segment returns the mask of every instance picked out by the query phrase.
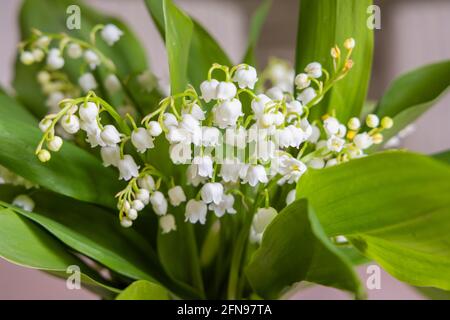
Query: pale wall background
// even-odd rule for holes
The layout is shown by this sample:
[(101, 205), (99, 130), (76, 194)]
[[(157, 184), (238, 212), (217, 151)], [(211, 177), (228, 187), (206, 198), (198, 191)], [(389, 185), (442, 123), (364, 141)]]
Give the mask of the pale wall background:
[[(369, 95), (371, 99), (378, 99), (391, 80), (406, 71), (424, 64), (450, 58), (450, 0), (388, 0), (375, 2), (381, 6), (382, 20), (382, 29), (376, 32), (376, 48), (372, 82)], [(234, 61), (238, 61), (245, 51), (249, 17), (257, 4), (257, 0), (178, 0), (176, 2), (205, 26), (226, 50)], [(81, 290), (67, 291), (64, 281), (53, 278), (41, 272), (22, 268), (0, 260), (0, 299), (96, 299), (91, 293)], [(92, 6), (121, 18), (126, 21), (144, 42), (155, 74), (163, 79), (167, 79), (168, 71), (163, 44), (144, 7), (140, 0), (89, 0)], [(273, 9), (263, 30), (258, 53), (260, 62), (265, 63), (270, 55), (293, 60), (298, 6), (297, 0), (274, 0)], [(417, 152), (432, 153), (450, 148), (450, 128), (448, 124), (450, 119), (450, 96), (447, 96), (416, 123), (416, 131), (404, 140), (404, 146)], [(12, 78), (12, 69), (16, 45), (19, 39), (16, 19), (21, 0), (0, 0), (0, 85), (7, 88)], [(382, 277), (382, 290), (369, 291), (369, 299), (421, 299), (420, 295), (383, 272)], [(312, 288), (296, 294), (292, 298), (308, 299), (347, 298), (345, 294), (333, 289), (323, 288)], [(364, 266), (359, 271), (363, 280), (367, 277)]]

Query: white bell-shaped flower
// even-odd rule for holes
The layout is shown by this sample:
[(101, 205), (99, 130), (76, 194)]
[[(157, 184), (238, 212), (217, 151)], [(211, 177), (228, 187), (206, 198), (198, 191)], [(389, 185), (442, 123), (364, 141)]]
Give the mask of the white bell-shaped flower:
[(310, 168), (316, 169), (320, 169), (324, 168), (325, 165), (325, 161), (321, 158), (312, 158), (312, 159), (307, 162), (309, 163), (307, 163)]
[(312, 129), (311, 134), (307, 140), (312, 143), (317, 143), (320, 137), (320, 130), (317, 126), (313, 125), (311, 127)]
[(237, 82), (239, 87), (241, 88), (245, 88), (247, 87), (251, 89), (254, 89), (255, 83), (258, 81), (256, 69), (254, 67), (247, 65), (240, 65), (236, 70), (233, 76), (233, 81)]
[(95, 78), (92, 74), (93, 73), (84, 73), (78, 80), (78, 82), (84, 93), (85, 92), (86, 93), (91, 90), (95, 90), (98, 86), (98, 85)]
[(29, 196), (22, 194), (15, 197), (12, 202), (13, 205), (22, 209), (26, 211), (30, 212), (34, 209), (35, 205), (35, 203)]
[(213, 161), (210, 156), (206, 155), (202, 156), (198, 156), (194, 157), (192, 163), (195, 167), (195, 174), (201, 177), (207, 177), (212, 178), (213, 172)]
[[(97, 127), (96, 129), (89, 129), (92, 131), (87, 131), (87, 137), (86, 141), (91, 145), (91, 148), (94, 148), (98, 146), (103, 147), (107, 145), (103, 140), (101, 137), (101, 132), (100, 128)], [(83, 122), (81, 123), (82, 127), (83, 127)]]
[(281, 148), (286, 148), (292, 145), (293, 144), (292, 133), (290, 129), (286, 127), (287, 128), (278, 129), (274, 137), (276, 142), (277, 142), (278, 146), (283, 147)]
[(39, 123), (39, 128), (42, 132), (46, 132), (50, 127), (52, 124), (52, 120), (48, 118), (43, 118)]
[(34, 63), (35, 61), (35, 59), (32, 52), (28, 51), (23, 51), (20, 56), (20, 61), (25, 65), (30, 65)]
[(295, 100), (292, 101), (288, 102), (287, 101), (286, 106), (287, 112), (296, 114), (301, 115), (303, 114), (303, 109), (302, 105), (299, 101)]
[(143, 202), (138, 199), (136, 199), (132, 201), (131, 207), (138, 212), (144, 209), (145, 205)]
[(268, 181), (266, 170), (263, 165), (245, 165), (241, 168), (240, 175), (240, 176), (243, 181), (243, 183), (248, 183), (249, 185), (253, 187), (255, 186), (259, 183), (267, 183)]
[(44, 163), (50, 160), (51, 159), (51, 155), (49, 151), (44, 149), (43, 149), (39, 151), (37, 155), (39, 160)]
[(229, 194), (224, 194), (220, 203), (219, 204), (213, 203), (209, 204), (209, 209), (213, 211), (218, 218), (222, 217), (225, 213), (234, 214), (236, 213), (236, 211), (233, 207), (235, 199), (234, 199), (233, 195)]
[(170, 129), (170, 128), (174, 126), (178, 126), (178, 121), (175, 115), (171, 113), (165, 113), (163, 116), (163, 120), (164, 126)]
[(175, 217), (171, 214), (167, 214), (159, 218), (159, 225), (162, 230), (162, 233), (165, 234), (169, 233), (169, 232), (177, 230), (176, 229), (176, 224)]
[(217, 94), (217, 99), (225, 100), (229, 100), (233, 99), (236, 95), (237, 91), (235, 84), (231, 82), (221, 81), (217, 86), (217, 91), (216, 96)]
[(256, 117), (257, 118), (261, 117), (264, 114), (266, 107), (270, 107), (273, 103), (272, 99), (270, 99), (267, 95), (263, 94), (259, 94), (252, 100), (251, 104), (251, 108)]
[(311, 101), (317, 96), (317, 94), (315, 90), (312, 88), (311, 87), (304, 89), (298, 96), (298, 98), (301, 102), (304, 105), (308, 104)]
[(181, 186), (175, 186), (168, 190), (168, 194), (171, 205), (175, 207), (186, 201), (186, 196)]
[(108, 92), (109, 92), (113, 94), (120, 90), (121, 88), (121, 84), (119, 80), (115, 74), (110, 74), (105, 78), (104, 82), (104, 86)]
[(155, 191), (150, 197), (150, 202), (152, 205), (153, 210), (157, 215), (161, 216), (166, 214), (168, 205), (166, 198), (165, 198), (163, 193), (159, 191)]
[(99, 64), (100, 66), (101, 61), (98, 55), (92, 50), (89, 49), (85, 51), (83, 56), (85, 61), (89, 66), (91, 70), (97, 69), (96, 68)]
[(33, 49), (32, 54), (34, 61), (39, 62), (41, 62), (45, 56), (45, 54), (43, 50), (36, 48), (37, 49)]
[(287, 182), (289, 184), (296, 183), (303, 174), (307, 171), (307, 167), (304, 163), (297, 159), (290, 156), (281, 156), (278, 171), (282, 177), (278, 180), (278, 185), (282, 185)]
[[(145, 205), (149, 204), (150, 200), (150, 194), (149, 190), (144, 188), (140, 188), (140, 189), (136, 191), (136, 199), (140, 200), (144, 205)], [(152, 176), (148, 176), (146, 177), (150, 177)], [(153, 187), (152, 191), (154, 189)]]
[(266, 228), (272, 221), (277, 215), (277, 211), (273, 208), (271, 207), (267, 207), (269, 208), (259, 208), (256, 212), (253, 218), (252, 226), (256, 233), (262, 234)]
[(132, 143), (136, 148), (139, 153), (144, 153), (146, 150), (154, 147), (153, 138), (144, 127), (140, 127), (132, 131), (131, 139)]
[(286, 128), (291, 132), (291, 146), (295, 148), (297, 148), (307, 139), (307, 135), (306, 134), (301, 128), (294, 125), (290, 125)]
[(70, 43), (67, 47), (66, 52), (69, 57), (73, 59), (77, 59), (81, 57), (83, 55), (83, 51), (80, 45), (76, 43)]
[(364, 150), (372, 146), (373, 142), (372, 137), (366, 132), (358, 134), (353, 138), (354, 145), (355, 144), (358, 149)]
[(316, 62), (312, 62), (306, 66), (305, 71), (310, 77), (315, 78), (320, 78), (322, 75), (322, 67), (320, 63)]
[(200, 90), (202, 95), (203, 100), (206, 102), (217, 99), (217, 88), (219, 84), (218, 80), (213, 79), (211, 80), (207, 80), (202, 82), (200, 86)]
[(336, 136), (332, 135), (327, 141), (327, 149), (330, 151), (335, 152), (339, 152), (343, 149), (345, 142), (345, 140)]
[(104, 167), (112, 166), (110, 165), (117, 167), (120, 159), (120, 148), (116, 145), (112, 145), (114, 146), (108, 146), (102, 147), (100, 151)]
[(138, 177), (139, 173), (139, 167), (134, 160), (132, 156), (128, 155), (124, 155), (118, 162), (118, 167), (120, 174), (119, 179), (123, 179), (123, 180), (127, 181), (134, 177)]
[(179, 142), (181, 143), (174, 143), (169, 146), (169, 151), (170, 157), (173, 163), (176, 164), (185, 164), (189, 163), (192, 158), (192, 152), (191, 145), (188, 143)]
[(104, 41), (110, 46), (114, 45), (120, 38), (123, 34), (123, 31), (119, 29), (116, 25), (112, 24), (108, 24), (104, 26), (104, 27), (101, 31), (101, 36)]
[(325, 131), (328, 136), (335, 135), (338, 133), (340, 124), (338, 120), (336, 118), (332, 117), (329, 117), (324, 120), (323, 125)]
[(219, 128), (224, 129), (231, 126), (235, 126), (237, 121), (239, 117), (243, 115), (242, 110), (242, 106), (241, 102), (237, 99), (233, 99), (231, 100), (227, 100), (223, 101), (217, 105), (213, 108), (214, 116), (214, 120), (215, 124), (219, 126)]
[(64, 66), (65, 62), (61, 54), (60, 50), (56, 48), (51, 48), (53, 49), (50, 49), (47, 55), (47, 59), (46, 62), (48, 67), (52, 70), (56, 70), (60, 69)]
[(242, 167), (242, 163), (237, 159), (224, 159), (222, 166), (221, 164), (220, 175), (222, 178), (223, 182), (237, 182), (240, 176), (240, 172)]
[(202, 127), (201, 129), (202, 131), (201, 144), (206, 147), (214, 147), (219, 145), (221, 133), (216, 127)]
[(183, 108), (182, 113), (183, 114), (189, 114), (193, 116), (196, 120), (201, 121), (205, 120), (205, 113), (202, 109), (198, 104), (195, 103), (185, 108)]
[(218, 205), (221, 201), (223, 196), (224, 191), (223, 186), (221, 183), (212, 182), (208, 183), (207, 183), (202, 187), (201, 192), (201, 196), (203, 201), (208, 204), (213, 202)]
[(185, 217), (185, 221), (189, 221), (189, 222), (194, 224), (198, 222), (201, 224), (205, 224), (206, 220), (207, 209), (207, 205), (202, 201), (192, 199), (187, 202), (186, 206)]
[(151, 191), (155, 190), (155, 182), (152, 176), (150, 175), (144, 175), (138, 179), (138, 186), (143, 189), (146, 189), (147, 191)]
[(116, 127), (112, 125), (105, 125), (101, 133), (101, 137), (104, 142), (109, 146), (113, 146), (119, 143), (121, 140), (120, 134)]
[(282, 100), (284, 96), (283, 92), (280, 87), (275, 86), (271, 88), (270, 88), (266, 93), (268, 97), (274, 100)]
[(78, 132), (80, 129), (80, 122), (79, 118), (75, 115), (64, 115), (61, 120), (61, 122), (60, 122), (62, 127), (66, 132), (70, 134), (74, 134)]
[(187, 170), (186, 171), (187, 184), (196, 187), (199, 185), (204, 183), (207, 179), (206, 177), (201, 177), (203, 176), (198, 175), (198, 166), (193, 164), (192, 164), (190, 165), (189, 165)]

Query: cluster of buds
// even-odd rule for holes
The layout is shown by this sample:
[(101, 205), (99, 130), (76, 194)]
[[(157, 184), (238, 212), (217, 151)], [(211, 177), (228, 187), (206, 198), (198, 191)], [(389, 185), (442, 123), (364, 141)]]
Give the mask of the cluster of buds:
[[(262, 77), (270, 77), (274, 86), (266, 91), (258, 89), (258, 74), (252, 66), (242, 64), (231, 67), (215, 64), (210, 68), (206, 80), (200, 84), (200, 94), (192, 87), (188, 87), (184, 92), (164, 98), (156, 109), (138, 122), (128, 113), (124, 119), (105, 101), (90, 91), (86, 97), (62, 100), (59, 104), (61, 111), (47, 116), (39, 123), (44, 135), (35, 152), (42, 162), (50, 160), (50, 151), (58, 151), (63, 141), (53, 133), (57, 122), (71, 135), (83, 130), (91, 147), (100, 147), (104, 165), (117, 167), (120, 178), (128, 182), (126, 187), (117, 194), (119, 215), (122, 226), (129, 227), (148, 204), (159, 218), (161, 228), (164, 233), (176, 230), (175, 219), (172, 208), (184, 206), (185, 220), (191, 223), (205, 224), (208, 212), (212, 212), (219, 218), (226, 214), (237, 214), (234, 205), (236, 196), (240, 197), (244, 206), (251, 202), (255, 208), (251, 233), (252, 241), (259, 241), (266, 227), (277, 213), (270, 205), (268, 188), (295, 184), (309, 168), (318, 169), (331, 166), (365, 155), (364, 150), (382, 141), (381, 131), (392, 127), (392, 120), (386, 117), (380, 120), (376, 115), (368, 115), (363, 126), (358, 118), (353, 118), (346, 124), (341, 124), (333, 114), (326, 114), (322, 119), (310, 123), (308, 117), (310, 109), (319, 102), (330, 88), (347, 74), (352, 66), (351, 53), (355, 44), (353, 39), (349, 39), (344, 43), (347, 53), (342, 62), (339, 46), (332, 49), (334, 70), (330, 73), (317, 62), (309, 63), (303, 72), (295, 76), (285, 67), (289, 74), (283, 76), (281, 70), (272, 70)], [(171, 179), (165, 176), (143, 156), (149, 149), (160, 147), (156, 138), (161, 135), (169, 144), (168, 152), (174, 165), (187, 165), (185, 183)], [(254, 195), (265, 198), (265, 207), (259, 207), (260, 202), (244, 192), (242, 185), (255, 191)], [(101, 112), (107, 112), (118, 126), (108, 124), (102, 125)], [(290, 204), (296, 196), (293, 189), (285, 201)], [(127, 142), (131, 147), (128, 154), (124, 153)], [(243, 94), (250, 98), (250, 103), (244, 103)], [(222, 80), (215, 76), (219, 72), (223, 74)], [(196, 195), (189, 199), (186, 194)], [(283, 84), (277, 87), (276, 82)]]

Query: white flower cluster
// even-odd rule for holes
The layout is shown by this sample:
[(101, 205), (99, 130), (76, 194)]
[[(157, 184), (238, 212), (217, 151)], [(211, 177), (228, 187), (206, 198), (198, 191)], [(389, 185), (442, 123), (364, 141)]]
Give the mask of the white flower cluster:
[[(257, 87), (258, 75), (254, 67), (244, 64), (230, 67), (214, 64), (209, 71), (208, 77), (200, 86), (200, 96), (192, 86), (183, 92), (163, 99), (157, 109), (143, 118), (139, 126), (128, 113), (126, 118), (133, 128), (107, 103), (91, 92), (85, 97), (77, 99), (67, 99), (60, 102), (61, 111), (47, 116), (39, 123), (44, 135), (36, 151), (38, 158), (44, 162), (50, 159), (50, 151), (59, 151), (63, 141), (54, 134), (54, 127), (57, 122), (71, 135), (83, 130), (91, 147), (100, 147), (104, 166), (115, 166), (119, 172), (119, 178), (129, 182), (125, 188), (117, 194), (121, 224), (128, 228), (148, 204), (159, 218), (161, 228), (164, 233), (177, 229), (172, 208), (184, 206), (185, 222), (205, 224), (208, 212), (212, 212), (219, 218), (226, 214), (235, 214), (235, 196), (241, 197), (243, 204), (252, 203), (258, 206), (259, 202), (245, 194), (243, 185), (253, 190), (257, 198), (264, 194), (266, 205), (256, 209), (251, 230), (251, 239), (259, 241), (266, 227), (277, 213), (270, 205), (268, 188), (296, 183), (309, 168), (318, 169), (335, 165), (364, 155), (364, 151), (372, 145), (382, 141), (381, 131), (392, 126), (392, 120), (386, 117), (380, 120), (376, 115), (368, 115), (363, 125), (358, 118), (353, 118), (346, 124), (342, 124), (331, 114), (324, 115), (321, 121), (308, 122), (309, 110), (317, 104), (334, 83), (343, 78), (351, 68), (351, 41), (347, 39), (345, 47), (349, 51), (343, 63), (338, 63), (338, 46), (332, 54), (336, 70), (331, 74), (315, 61), (307, 65), (304, 72), (295, 76), (286, 68), (288, 75), (283, 75), (283, 70), (273, 70), (266, 77), (276, 78), (280, 86), (275, 86), (265, 91)], [(160, 148), (155, 139), (159, 136), (167, 141), (170, 147), (160, 152), (169, 152), (170, 158), (175, 165), (188, 165), (186, 171), (186, 184), (165, 176), (142, 156), (148, 149)], [(100, 116), (101, 112), (107, 112), (116, 120), (118, 127), (111, 124), (103, 125)], [(288, 193), (287, 204), (295, 200), (295, 190)], [(245, 103), (242, 94), (250, 97), (250, 102)], [(222, 78), (213, 76), (219, 72), (224, 73)], [(127, 143), (131, 144), (132, 148), (125, 149)], [(45, 142), (48, 149), (43, 148)]]
[[(88, 43), (68, 36), (64, 34), (44, 34), (34, 29), (34, 34), (30, 40), (20, 45), (20, 60), (23, 64), (28, 65), (35, 63), (45, 62), (45, 68), (37, 74), (37, 80), (47, 98), (46, 104), (50, 111), (54, 113), (59, 110), (59, 102), (64, 99), (79, 96), (80, 90), (86, 93), (97, 88), (98, 84), (96, 79), (92, 73), (82, 71), (77, 84), (73, 84), (69, 79), (65, 73), (61, 72), (66, 63), (66, 59), (82, 59), (83, 65), (93, 70), (103, 63), (111, 73), (105, 77), (104, 86), (111, 94), (122, 88), (120, 82), (113, 72), (115, 67), (110, 60), (104, 57), (100, 51), (95, 47), (95, 43)], [(91, 36), (95, 38), (95, 32), (100, 31), (102, 39), (110, 46), (114, 45), (124, 33), (113, 24), (108, 24), (104, 26), (100, 25), (93, 28)], [(56, 42), (56, 46), (51, 46), (53, 42)]]

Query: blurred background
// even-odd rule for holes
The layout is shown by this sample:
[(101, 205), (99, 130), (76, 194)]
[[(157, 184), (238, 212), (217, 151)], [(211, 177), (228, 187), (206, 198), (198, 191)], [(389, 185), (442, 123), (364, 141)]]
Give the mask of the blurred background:
[[(392, 80), (402, 73), (425, 64), (450, 58), (450, 0), (385, 0), (374, 2), (381, 7), (381, 30), (375, 30), (375, 51), (372, 80), (369, 92), (369, 98), (375, 100), (379, 98)], [(241, 59), (246, 48), (249, 20), (260, 0), (175, 0), (181, 7), (203, 24), (228, 53), (235, 63)], [(83, 290), (67, 290), (64, 280), (54, 278), (36, 270), (25, 269), (0, 259), (0, 299), (96, 299), (95, 295)], [(130, 26), (142, 41), (147, 50), (153, 71), (164, 83), (168, 77), (168, 68), (164, 45), (141, 0), (90, 0), (89, 4), (93, 7), (122, 19)], [(298, 9), (298, 0), (273, 0), (272, 8), (262, 32), (257, 52), (260, 65), (264, 66), (269, 57), (278, 57), (294, 62)], [(415, 131), (403, 140), (402, 146), (415, 151), (429, 154), (445, 150), (450, 148), (450, 95), (447, 96), (415, 123)], [(9, 88), (13, 75), (13, 67), (19, 35), (17, 18), (21, 0), (0, 0), (0, 87)], [(381, 290), (368, 290), (369, 299), (422, 299), (422, 295), (383, 272), (381, 273)], [(321, 287), (314, 287), (287, 295), (294, 299), (349, 299), (348, 295), (337, 290)], [(368, 276), (365, 265), (359, 269), (360, 278), (365, 282)]]

